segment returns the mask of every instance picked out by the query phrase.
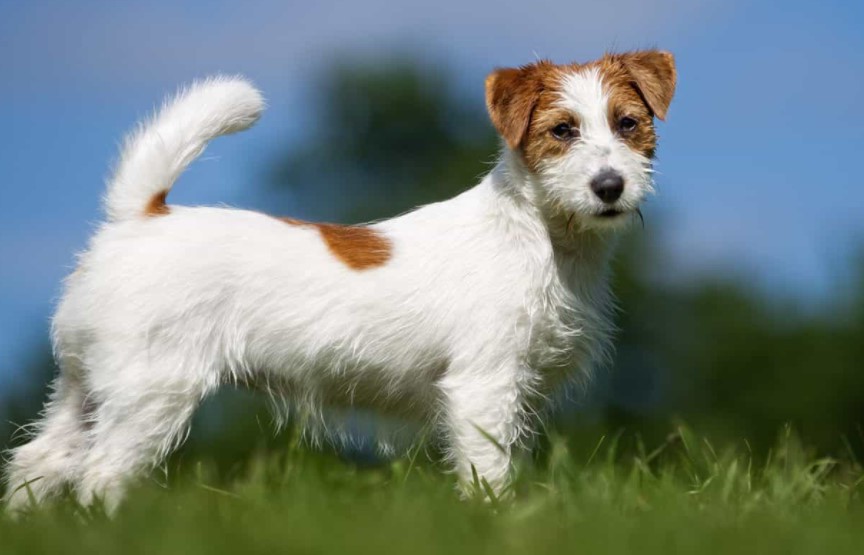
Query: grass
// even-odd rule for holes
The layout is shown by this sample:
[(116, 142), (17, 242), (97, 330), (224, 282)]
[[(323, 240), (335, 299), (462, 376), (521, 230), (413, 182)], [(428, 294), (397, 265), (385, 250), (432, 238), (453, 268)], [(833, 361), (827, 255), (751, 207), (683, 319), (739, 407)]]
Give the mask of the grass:
[(523, 462), (512, 501), (459, 501), (452, 480), (416, 452), (385, 467), (361, 468), (293, 443), (276, 452), (249, 457), (240, 473), (228, 479), (211, 464), (186, 463), (167, 489), (150, 483), (135, 490), (115, 520), (106, 519), (98, 509), (86, 511), (68, 501), (37, 511), (17, 523), (0, 517), (0, 553), (184, 553), (446, 553), (533, 554), (556, 553), (785, 553), (864, 553), (864, 472), (851, 456), (845, 461), (813, 457), (787, 429), (769, 455), (758, 462), (745, 445), (719, 449), (682, 428), (655, 449), (622, 446), (621, 436), (598, 438), (595, 448), (585, 456), (572, 453), (564, 437), (551, 437), (540, 458)]

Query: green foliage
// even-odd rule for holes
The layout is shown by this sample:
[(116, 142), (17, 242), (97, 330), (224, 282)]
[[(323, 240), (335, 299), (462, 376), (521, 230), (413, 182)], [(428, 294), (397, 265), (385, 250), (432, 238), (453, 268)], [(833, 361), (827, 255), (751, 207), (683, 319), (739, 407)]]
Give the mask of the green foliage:
[(670, 285), (650, 278), (656, 260), (664, 260), (664, 254), (644, 235), (635, 235), (625, 245), (615, 271), (615, 287), (622, 309), (619, 322), (621, 326), (616, 364), (611, 373), (620, 392), (639, 386), (646, 373), (663, 382), (662, 398), (646, 411), (610, 408), (615, 424), (645, 429), (666, 427), (670, 418), (681, 417), (709, 433), (724, 437), (747, 437), (756, 448), (764, 451), (779, 427), (791, 422), (809, 442), (825, 452), (840, 453), (853, 442), (859, 455), (864, 452), (864, 340), (864, 263), (856, 273), (857, 283), (846, 292), (849, 296), (816, 310), (806, 311), (733, 279), (720, 277)]
[(277, 452), (249, 457), (241, 475), (226, 481), (208, 464), (191, 465), (166, 491), (153, 484), (138, 488), (113, 522), (97, 510), (83, 511), (70, 501), (37, 512), (16, 523), (0, 519), (2, 553), (262, 553), (269, 552), (326, 553), (643, 553), (693, 552), (704, 553), (859, 553), (864, 537), (861, 533), (863, 471), (855, 462), (818, 458), (805, 451), (792, 433), (785, 430), (768, 460), (758, 464), (746, 448), (718, 450), (682, 427), (656, 449), (624, 449), (621, 435), (591, 441), (597, 447), (586, 457), (572, 453), (565, 438), (554, 435), (540, 460), (524, 460), (514, 497), (494, 504), (477, 499), (460, 501), (454, 493), (452, 480), (420, 456), (402, 458), (383, 468), (359, 469), (329, 456), (313, 452), (291, 440)]

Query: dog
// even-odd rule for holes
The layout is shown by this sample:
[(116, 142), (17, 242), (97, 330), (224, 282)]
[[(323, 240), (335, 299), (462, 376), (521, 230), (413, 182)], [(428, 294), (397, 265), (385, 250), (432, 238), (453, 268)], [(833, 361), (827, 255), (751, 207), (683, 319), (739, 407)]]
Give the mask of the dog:
[(654, 119), (665, 119), (677, 83), (673, 55), (662, 50), (608, 54), (590, 63), (557, 65), (547, 60), (492, 72), (485, 81), (487, 111), (502, 141), (499, 161), (480, 183), (449, 200), (424, 206), (398, 217), (364, 225), (321, 224), (221, 207), (187, 207), (168, 204), (166, 198), (177, 178), (214, 137), (247, 129), (257, 121), (265, 105), (260, 93), (242, 77), (217, 77), (197, 82), (181, 92), (126, 139), (104, 199), (106, 218), (68, 278), (51, 326), (59, 374), (30, 441), (12, 450), (5, 473), (7, 505), (14, 511), (50, 499), (69, 487), (85, 507), (100, 499), (109, 512), (117, 509), (130, 483), (160, 464), (187, 436), (190, 419), (201, 401), (224, 384), (258, 384), (280, 404), (312, 416), (306, 422), (324, 422), (328, 407), (339, 410), (363, 407), (432, 424), (440, 435), (447, 460), (467, 490), (475, 473), (497, 494), (508, 489), (513, 455), (537, 424), (537, 415), (553, 392), (569, 379), (584, 378), (610, 355), (613, 301), (608, 282), (609, 261), (615, 240), (653, 190), (652, 163), (657, 142)]

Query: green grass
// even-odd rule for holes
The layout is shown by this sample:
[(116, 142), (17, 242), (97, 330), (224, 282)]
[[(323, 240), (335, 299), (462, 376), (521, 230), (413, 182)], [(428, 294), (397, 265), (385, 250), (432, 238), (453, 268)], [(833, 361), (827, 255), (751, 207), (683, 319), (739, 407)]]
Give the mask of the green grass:
[(186, 463), (167, 489), (152, 484), (135, 489), (114, 521), (66, 502), (37, 511), (17, 523), (0, 518), (0, 553), (184, 553), (487, 553), (491, 554), (596, 553), (864, 553), (864, 472), (856, 462), (812, 457), (788, 431), (769, 454), (757, 463), (745, 444), (720, 450), (683, 429), (655, 449), (646, 449), (637, 442), (625, 449), (616, 437), (597, 438), (596, 448), (584, 455), (571, 453), (564, 438), (552, 437), (540, 458), (522, 462), (512, 501), (459, 501), (453, 482), (423, 456), (405, 457), (385, 467), (359, 469), (330, 455), (292, 444), (277, 452), (252, 456), (231, 479), (208, 463)]

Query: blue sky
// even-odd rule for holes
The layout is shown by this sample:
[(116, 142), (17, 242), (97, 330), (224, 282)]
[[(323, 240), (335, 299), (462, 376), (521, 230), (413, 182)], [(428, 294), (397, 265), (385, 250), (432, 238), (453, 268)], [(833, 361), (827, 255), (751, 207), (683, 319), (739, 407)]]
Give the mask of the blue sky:
[(661, 239), (669, 254), (658, 272), (676, 280), (720, 272), (739, 276), (764, 289), (813, 304), (826, 300), (843, 283), (848, 256), (864, 243), (864, 190), (857, 172), (864, 144), (864, 2), (764, 2), (648, 0), (589, 2), (546, 0), (518, 3), (452, 1), (288, 2), (151, 1), (132, 7), (119, 2), (0, 2), (0, 316), (0, 388), (9, 387), (37, 343), (46, 341), (48, 316), (62, 279), (98, 221), (103, 182), (123, 133), (178, 83), (217, 71), (248, 74), (264, 91), (270, 106), (261, 123), (250, 132), (217, 141), (183, 179), (171, 197), (177, 203), (227, 203), (267, 210), (264, 182), (268, 162), (298, 140), (305, 125), (315, 125), (307, 109), (312, 82), (321, 66), (344, 55), (388, 56), (405, 52), (452, 67), (468, 101), (482, 107), (482, 80), (491, 67), (524, 63), (543, 56), (558, 61), (588, 60), (607, 50), (657, 46), (672, 50), (678, 58), (680, 85), (666, 124), (660, 125), (659, 195), (651, 201), (651, 217), (664, 219)]

